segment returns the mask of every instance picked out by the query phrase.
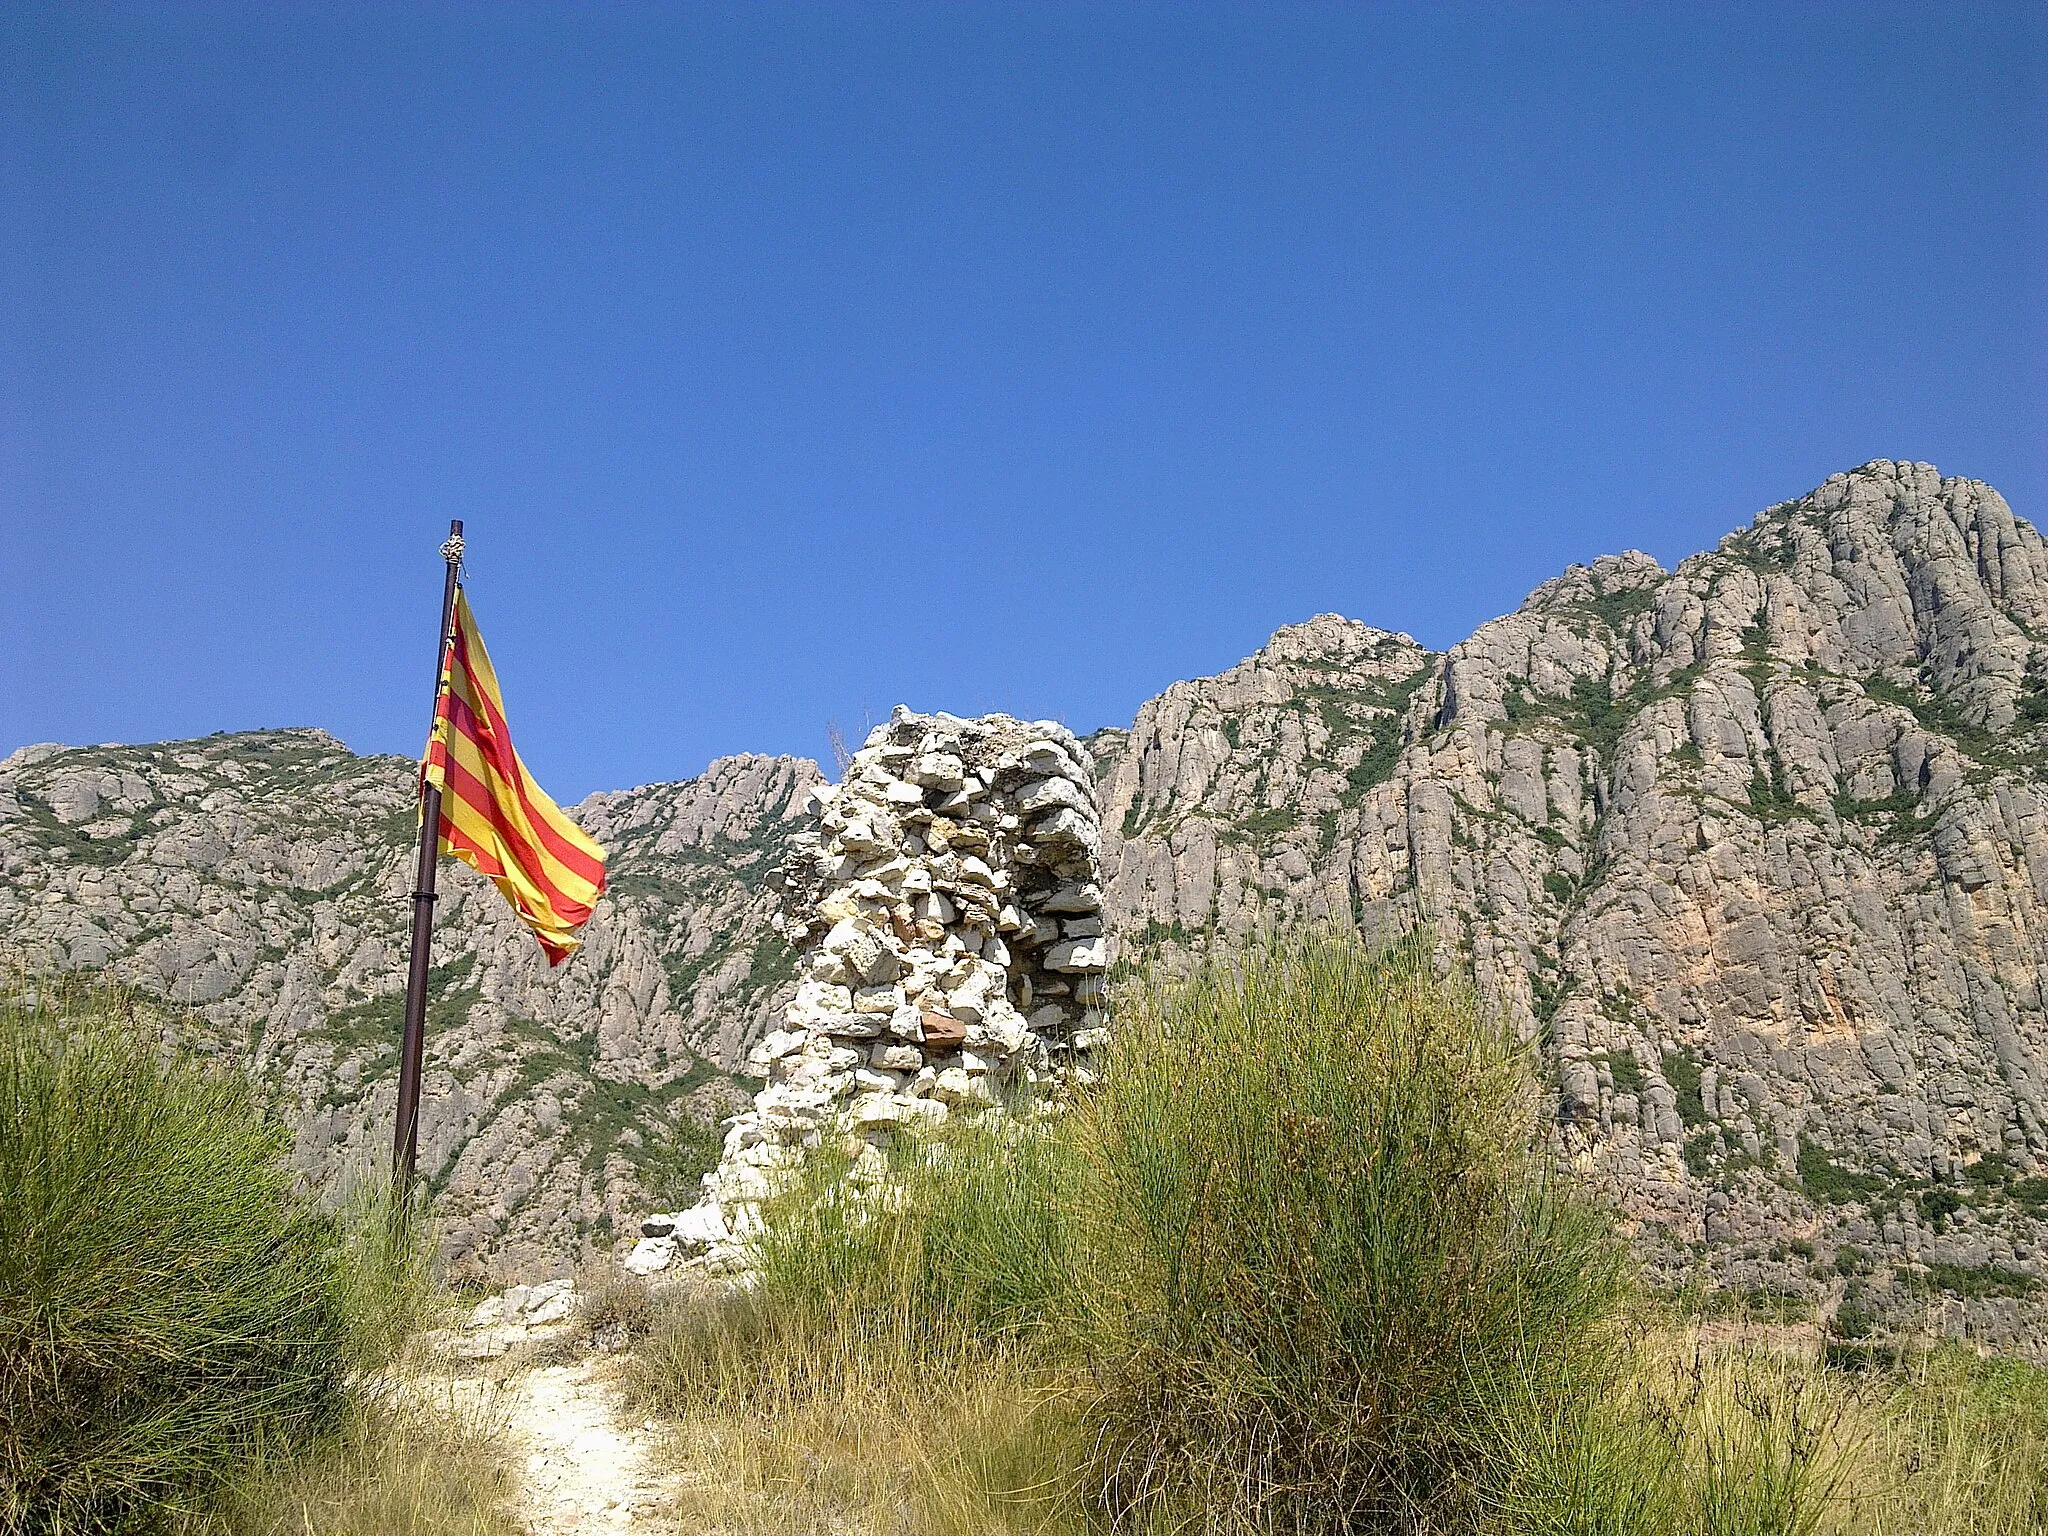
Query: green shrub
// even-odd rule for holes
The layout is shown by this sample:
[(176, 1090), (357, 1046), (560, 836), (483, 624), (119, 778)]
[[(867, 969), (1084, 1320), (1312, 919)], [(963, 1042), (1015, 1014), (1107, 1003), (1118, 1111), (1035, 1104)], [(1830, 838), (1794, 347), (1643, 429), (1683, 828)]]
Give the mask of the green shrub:
[(639, 1170), (641, 1180), (656, 1208), (680, 1210), (694, 1204), (702, 1193), (702, 1178), (717, 1166), (723, 1141), (717, 1125), (695, 1114), (687, 1105), (676, 1108), (672, 1119), (649, 1127), (647, 1152)]
[(408, 1266), (387, 1252), (365, 1269), (347, 1264), (345, 1227), (295, 1195), (284, 1129), (265, 1119), (241, 1076), (166, 1056), (147, 1017), (115, 993), (72, 991), (34, 1001), (0, 1000), (0, 1531), (10, 1536), (148, 1529), (200, 1505), (225, 1474), (254, 1457), (304, 1444), (341, 1421), (347, 1373), (403, 1330), (401, 1293), (385, 1282)]
[(1482, 1016), (1469, 992), (1432, 974), (1425, 940), (1374, 956), (1352, 935), (1273, 938), (1176, 984), (1123, 1000), (1101, 1087), (1073, 1115), (1089, 1175), (1082, 1181), (1086, 1253), (1082, 1347), (1093, 1375), (1091, 1485), (1112, 1511), (1141, 1514), (1183, 1501), (1239, 1509), (1291, 1531), (1379, 1529), (1449, 1522), (1505, 1417), (1539, 1403), (1549, 1412), (1598, 1374), (1625, 1273), (1608, 1221), (1571, 1198), (1547, 1167), (1527, 1053)]
[(1064, 1312), (1076, 1281), (1072, 1207), (1067, 1197), (1074, 1159), (1065, 1121), (1020, 1124), (1008, 1120), (960, 1123), (897, 1141), (875, 1178), (858, 1173), (848, 1148), (829, 1144), (807, 1157), (786, 1193), (770, 1204), (752, 1252), (762, 1296), (822, 1316), (886, 1317), (943, 1345), (962, 1335), (988, 1341), (1041, 1332)]
[(1880, 1175), (1847, 1168), (1834, 1161), (1822, 1147), (1801, 1138), (1798, 1151), (1797, 1170), (1800, 1183), (1812, 1198), (1834, 1204), (1846, 1204), (1859, 1201), (1867, 1202), (1885, 1193), (1891, 1181)]
[(1830, 1334), (1833, 1339), (1852, 1342), (1868, 1339), (1878, 1324), (1878, 1317), (1868, 1306), (1852, 1301), (1845, 1301), (1836, 1310), (1831, 1321)]
[[(885, 1165), (828, 1142), (769, 1208), (755, 1287), (688, 1294), (659, 1308), (624, 1367), (631, 1410), (673, 1416), (698, 1463), (683, 1480), (703, 1528), (768, 1533), (885, 1529), (928, 1536), (1177, 1531), (1215, 1536), (1886, 1536), (2012, 1536), (2048, 1529), (2048, 1372), (1948, 1349), (1909, 1358), (1900, 1346), (1841, 1342), (1871, 1328), (1853, 1295), (1837, 1312), (1826, 1359), (1857, 1351), (1853, 1375), (1772, 1344), (1729, 1342), (1790, 1299), (1711, 1292), (1710, 1326), (1683, 1326), (1630, 1289), (1609, 1222), (1552, 1181), (1528, 1062), (1460, 989), (1431, 975), (1422, 943), (1375, 957), (1350, 938), (1290, 937), (1121, 1003), (1100, 1087), (1027, 1127), (949, 1124), (943, 1136), (899, 1144)], [(1860, 1270), (1868, 1259), (1843, 1246), (1837, 1264)]]
[(2035, 1289), (2037, 1283), (2029, 1275), (1993, 1265), (1970, 1266), (1930, 1261), (1926, 1266), (1926, 1285), (1973, 1300), (1994, 1297), (2025, 1296)]

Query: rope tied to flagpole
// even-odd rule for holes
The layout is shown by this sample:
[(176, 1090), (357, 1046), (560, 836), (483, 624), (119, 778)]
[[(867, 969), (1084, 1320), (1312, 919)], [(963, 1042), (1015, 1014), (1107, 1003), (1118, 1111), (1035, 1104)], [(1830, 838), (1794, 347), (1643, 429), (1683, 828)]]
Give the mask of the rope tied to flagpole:
[(451, 566), (458, 566), (461, 562), (464, 550), (464, 542), (460, 534), (449, 536), (440, 548), (440, 552), (445, 562)]

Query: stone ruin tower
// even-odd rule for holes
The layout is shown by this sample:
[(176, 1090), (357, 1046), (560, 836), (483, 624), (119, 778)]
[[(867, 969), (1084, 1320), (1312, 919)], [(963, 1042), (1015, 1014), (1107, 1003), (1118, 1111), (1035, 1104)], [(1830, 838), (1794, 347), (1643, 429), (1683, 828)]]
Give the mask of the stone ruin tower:
[(782, 1028), (763, 1039), (748, 1057), (749, 1070), (769, 1080), (748, 1109), (729, 1121), (719, 1167), (705, 1179), (704, 1200), (687, 1213), (649, 1218), (627, 1267), (643, 1273), (666, 1268), (679, 1253), (715, 1271), (739, 1267), (739, 1245), (783, 1172), (828, 1134), (846, 1134), (856, 1149), (853, 1178), (880, 1168), (883, 1148), (899, 1128), (943, 1124), (951, 1115), (1012, 1109), (1071, 1073), (1085, 1081), (1091, 1050), (1102, 1041), (1106, 958), (1099, 859), (1100, 827), (1086, 752), (1063, 726), (994, 715), (971, 721), (899, 707), (853, 757), (842, 784), (813, 790), (820, 830), (797, 835), (780, 875), (784, 906), (776, 927), (798, 949), (798, 987)]

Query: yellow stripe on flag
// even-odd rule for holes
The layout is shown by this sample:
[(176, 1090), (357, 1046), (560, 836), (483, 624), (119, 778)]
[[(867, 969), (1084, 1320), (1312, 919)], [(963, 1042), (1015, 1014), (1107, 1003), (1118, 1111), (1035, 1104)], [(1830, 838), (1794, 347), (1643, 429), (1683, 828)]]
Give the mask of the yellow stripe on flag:
[(580, 932), (605, 884), (605, 852), (536, 785), (512, 744), (497, 681), (465, 595), (457, 589), (454, 638), (444, 664), (443, 684), (423, 770), (424, 780), (442, 791), (441, 849), (489, 877), (542, 944), (552, 966), (567, 958), (581, 943)]

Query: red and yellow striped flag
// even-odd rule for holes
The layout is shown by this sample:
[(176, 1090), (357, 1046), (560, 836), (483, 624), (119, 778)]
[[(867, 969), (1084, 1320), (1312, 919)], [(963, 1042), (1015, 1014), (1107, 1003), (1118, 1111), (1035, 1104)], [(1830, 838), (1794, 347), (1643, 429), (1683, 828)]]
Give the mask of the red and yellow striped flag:
[(538, 787), (513, 748), (497, 681), (464, 593), (457, 589), (453, 639), (444, 666), (442, 687), (423, 771), (425, 782), (442, 789), (440, 848), (491, 879), (539, 941), (553, 966), (565, 960), (581, 943), (580, 933), (605, 885), (605, 852)]

